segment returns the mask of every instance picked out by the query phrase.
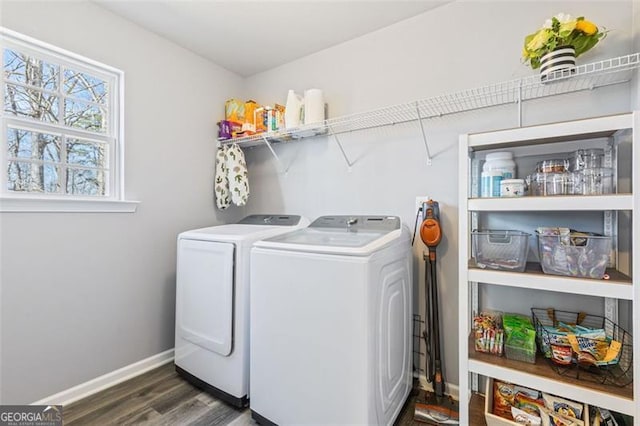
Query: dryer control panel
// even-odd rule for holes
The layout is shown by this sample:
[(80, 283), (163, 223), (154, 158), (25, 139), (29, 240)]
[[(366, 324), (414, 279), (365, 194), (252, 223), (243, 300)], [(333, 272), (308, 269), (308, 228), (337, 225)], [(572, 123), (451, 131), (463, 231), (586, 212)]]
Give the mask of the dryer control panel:
[(250, 215), (242, 219), (238, 224), (257, 225), (284, 226), (293, 226), (298, 225), (302, 217), (298, 215), (270, 215), (260, 214), (258, 215)]
[(361, 230), (390, 231), (401, 228), (401, 222), (399, 217), (395, 216), (373, 216), (351, 215), (340, 215), (338, 216), (322, 216), (311, 223), (310, 228), (333, 228), (353, 230)]

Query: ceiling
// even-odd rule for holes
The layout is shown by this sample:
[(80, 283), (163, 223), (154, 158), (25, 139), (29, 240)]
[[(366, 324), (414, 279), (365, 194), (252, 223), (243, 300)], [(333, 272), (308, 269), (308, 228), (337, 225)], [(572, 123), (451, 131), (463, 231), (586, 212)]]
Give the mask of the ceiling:
[(390, 25), (439, 6), (452, 0), (387, 1), (379, 0), (308, 0), (286, 1), (263, 0), (259, 1), (231, 0), (92, 0), (97, 4), (131, 21), (244, 77), (264, 71)]

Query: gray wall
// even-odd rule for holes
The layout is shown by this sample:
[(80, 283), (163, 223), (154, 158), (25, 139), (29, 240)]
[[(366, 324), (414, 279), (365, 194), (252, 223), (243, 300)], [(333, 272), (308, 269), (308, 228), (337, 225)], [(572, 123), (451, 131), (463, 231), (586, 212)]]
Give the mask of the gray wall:
[(125, 104), (126, 118), (126, 198), (142, 201), (135, 214), (88, 214), (0, 213), (1, 241), (1, 403), (29, 403), (171, 348), (174, 342), (175, 238), (179, 231), (233, 220), (238, 211), (221, 214), (216, 211), (212, 197), (212, 186), (216, 128), (215, 121), (223, 116), (224, 99), (238, 95), (242, 88), (241, 78), (88, 2), (9, 2), (2, 0), (1, 22), (3, 26), (124, 70), (126, 86)]
[[(324, 89), (330, 117), (368, 110), (525, 76), (534, 72), (520, 63), (523, 36), (540, 27), (546, 18), (561, 12), (585, 16), (612, 30), (602, 45), (578, 59), (581, 64), (630, 53), (632, 49), (632, 6), (630, 1), (548, 2), (464, 2), (455, 2), (367, 35), (249, 78), (245, 92), (261, 103), (285, 102), (287, 89), (303, 90), (311, 87)], [(286, 211), (314, 218), (324, 214), (397, 214), (411, 227), (415, 219), (414, 200), (417, 195), (429, 195), (441, 203), (444, 239), (439, 249), (439, 275), (445, 343), (446, 380), (458, 383), (457, 361), (458, 211), (458, 134), (517, 126), (516, 106), (507, 106), (425, 121), (434, 163), (428, 167), (419, 128), (416, 123), (348, 134), (339, 137), (354, 165), (349, 171), (334, 140), (322, 137), (278, 146), (276, 150), (283, 160), (282, 171), (265, 148), (252, 149), (247, 156), (253, 193), (246, 211)], [(527, 104), (524, 109), (524, 125), (624, 112), (630, 109), (629, 85), (625, 85), (591, 93), (567, 95)], [(422, 300), (421, 242), (413, 250), (421, 272), (416, 282), (416, 300)], [(518, 307), (509, 302), (508, 309), (527, 311), (531, 305), (523, 297)], [(553, 304), (553, 293), (539, 302)], [(487, 288), (482, 297), (490, 297), (492, 288)], [(594, 300), (585, 300), (591, 307)]]

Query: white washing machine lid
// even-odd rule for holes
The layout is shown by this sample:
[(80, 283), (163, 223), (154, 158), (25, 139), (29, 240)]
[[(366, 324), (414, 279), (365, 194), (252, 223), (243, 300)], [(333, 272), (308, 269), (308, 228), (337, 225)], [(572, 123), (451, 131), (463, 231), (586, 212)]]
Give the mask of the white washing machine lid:
[(268, 248), (270, 249), (361, 256), (368, 255), (392, 242), (402, 235), (402, 226), (399, 218), (394, 216), (323, 216), (314, 221), (308, 228), (302, 229), (255, 242), (254, 247)]
[(178, 239), (186, 239), (206, 241), (220, 241), (225, 242), (252, 241), (295, 230), (309, 225), (309, 220), (304, 217), (295, 215), (251, 215), (246, 217), (236, 224), (232, 224), (220, 225), (186, 231), (179, 234)]

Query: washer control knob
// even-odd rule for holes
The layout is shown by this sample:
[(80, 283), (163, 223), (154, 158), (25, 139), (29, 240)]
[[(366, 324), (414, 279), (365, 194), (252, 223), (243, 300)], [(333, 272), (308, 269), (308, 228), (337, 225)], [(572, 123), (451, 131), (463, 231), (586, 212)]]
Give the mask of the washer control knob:
[(357, 218), (350, 218), (348, 219), (347, 220), (347, 226), (351, 226), (357, 224), (358, 220)]

